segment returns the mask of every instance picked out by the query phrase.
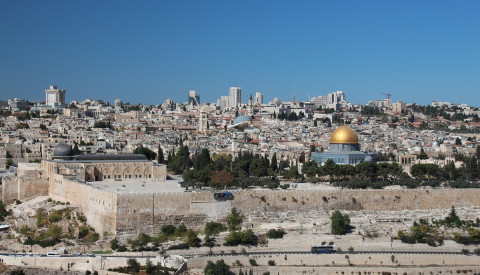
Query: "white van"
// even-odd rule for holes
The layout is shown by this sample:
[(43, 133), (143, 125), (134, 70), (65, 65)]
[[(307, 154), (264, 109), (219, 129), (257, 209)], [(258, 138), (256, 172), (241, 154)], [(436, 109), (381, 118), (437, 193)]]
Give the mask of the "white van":
[(52, 251), (47, 253), (47, 257), (58, 257), (61, 255), (56, 251)]

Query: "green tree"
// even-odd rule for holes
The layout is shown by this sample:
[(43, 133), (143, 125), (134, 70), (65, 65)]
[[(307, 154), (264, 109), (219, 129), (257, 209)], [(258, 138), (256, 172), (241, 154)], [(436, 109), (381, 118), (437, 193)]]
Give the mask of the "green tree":
[(241, 231), (231, 231), (227, 237), (225, 239), (226, 244), (231, 246), (235, 246), (241, 244), (247, 245), (251, 244), (255, 244), (255, 236), (252, 230), (248, 229), (249, 230)]
[(236, 208), (232, 208), (231, 213), (227, 218), (227, 224), (229, 231), (239, 230), (243, 221), (244, 217), (244, 215), (240, 214)]
[(134, 272), (139, 272), (140, 270), (140, 266), (139, 262), (135, 259), (133, 258), (131, 258), (127, 260), (127, 263), (128, 269)]
[(117, 250), (119, 246), (119, 241), (116, 239), (114, 239), (110, 241), (110, 246), (112, 250)]
[(157, 162), (160, 164), (164, 164), (165, 162), (163, 150), (159, 144), (158, 149), (158, 155)]
[(10, 158), (8, 158), (5, 163), (7, 169), (14, 164), (13, 160)]
[(204, 274), (207, 275), (227, 275), (231, 274), (229, 265), (225, 264), (224, 260), (219, 260), (215, 262), (217, 263), (210, 262), (209, 260), (204, 270)]
[(154, 267), (152, 263), (148, 257), (146, 261), (146, 266), (145, 270), (146, 274), (150, 274), (154, 273), (155, 269), (155, 265)]
[(209, 150), (205, 148), (201, 150), (201, 152), (197, 155), (195, 157), (193, 163), (193, 168), (196, 170), (200, 170), (205, 168), (211, 163), (211, 159)]
[(294, 165), (290, 167), (288, 171), (288, 178), (292, 178), (296, 179), (300, 177), (300, 175), (298, 171), (298, 166)]
[(455, 145), (462, 145), (462, 143), (461, 139), (457, 137), (455, 141)]
[(207, 222), (205, 226), (205, 227), (204, 231), (206, 235), (216, 235), (223, 231), (227, 230), (226, 226), (220, 223), (214, 222)]
[(175, 231), (176, 231), (176, 227), (173, 225), (164, 225), (166, 226), (162, 226), (161, 231), (166, 235), (171, 236), (169, 235), (174, 235)]
[(187, 170), (192, 166), (192, 162), (190, 159), (189, 155), (190, 155), (188, 146), (182, 146), (168, 164), (168, 168), (176, 174), (180, 174)]
[(268, 166), (266, 166), (264, 161), (260, 159), (255, 159), (251, 162), (249, 171), (250, 175), (257, 177), (262, 177), (267, 176), (267, 170)]
[[(271, 162), (271, 168), (275, 171), (279, 170), (278, 169), (277, 159), (276, 152), (275, 152), (272, 157)], [(480, 149), (480, 146), (479, 147)]]
[(273, 239), (283, 238), (283, 237), (286, 233), (283, 229), (279, 228), (280, 229), (270, 229), (267, 233), (267, 237)]
[(350, 228), (350, 219), (348, 215), (346, 214), (342, 215), (340, 211), (337, 210), (332, 213), (331, 220), (331, 230), (332, 234), (338, 235), (342, 235), (347, 233)]
[(112, 128), (112, 126), (110, 122), (98, 121), (97, 120), (94, 124), (93, 128)]
[(200, 247), (201, 240), (199, 239), (197, 234), (195, 231), (191, 230), (187, 230), (186, 234), (185, 235), (185, 243), (190, 247)]
[(140, 146), (142, 147), (138, 147), (132, 152), (135, 154), (141, 154), (145, 155), (148, 160), (151, 160), (155, 159), (157, 154), (151, 150), (145, 147)]
[(418, 156), (419, 159), (424, 160), (429, 158), (427, 154), (425, 152), (423, 148), (421, 148), (421, 151), (419, 155)]
[(81, 152), (78, 147), (78, 145), (76, 142), (72, 150), (73, 155), (77, 155), (81, 154)]

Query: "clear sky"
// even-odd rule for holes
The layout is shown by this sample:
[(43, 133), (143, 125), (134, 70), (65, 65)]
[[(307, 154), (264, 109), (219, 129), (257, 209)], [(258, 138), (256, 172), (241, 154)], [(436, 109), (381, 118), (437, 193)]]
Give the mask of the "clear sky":
[(349, 102), (366, 104), (368, 100), (383, 98), (384, 91), (393, 94), (392, 100), (430, 104), (434, 99), (480, 106), (480, 0), (430, 1), (422, 0), (406, 1), (402, 0), (308, 1), (279, 0), (271, 1), (200, 1), (164, 0), (146, 1), (0, 0), (0, 100), (16, 97), (32, 100), (44, 100), (44, 90), (54, 84), (67, 91), (67, 100), (104, 99), (113, 103), (114, 98), (121, 98), (124, 102), (158, 104), (168, 98), (184, 103), (191, 88), (201, 95), (201, 101), (215, 102), (222, 95), (227, 95), (229, 86), (242, 86), (244, 103), (249, 93), (262, 92), (266, 102), (276, 96), (283, 100), (291, 98), (295, 89), (297, 99), (301, 100), (343, 89)]

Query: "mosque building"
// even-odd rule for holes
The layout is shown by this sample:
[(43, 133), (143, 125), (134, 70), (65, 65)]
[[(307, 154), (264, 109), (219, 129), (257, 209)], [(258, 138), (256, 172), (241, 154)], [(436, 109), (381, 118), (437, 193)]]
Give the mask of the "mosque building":
[(311, 159), (322, 165), (329, 159), (333, 160), (337, 164), (343, 164), (356, 165), (365, 161), (377, 161), (377, 153), (368, 153), (360, 151), (360, 145), (358, 141), (358, 136), (354, 130), (347, 126), (344, 125), (337, 128), (331, 135), (329, 145), (329, 151), (325, 152), (311, 152)]

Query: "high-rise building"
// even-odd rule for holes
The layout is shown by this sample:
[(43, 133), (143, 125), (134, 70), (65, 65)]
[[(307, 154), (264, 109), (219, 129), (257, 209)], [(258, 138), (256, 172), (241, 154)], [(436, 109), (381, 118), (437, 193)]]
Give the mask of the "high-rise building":
[(232, 87), (230, 88), (229, 99), (230, 101), (228, 105), (230, 106), (228, 107), (239, 107), (241, 104), (241, 95), (242, 89), (239, 87)]
[(115, 99), (114, 106), (115, 104), (115, 109), (121, 109), (122, 107), (122, 100), (120, 99)]
[(62, 89), (57, 89), (57, 86), (50, 86), (50, 89), (46, 90), (45, 89), (46, 97), (46, 105), (54, 107), (52, 106), (56, 105), (64, 105), (65, 103), (65, 98), (66, 90)]
[(262, 105), (263, 103), (263, 96), (261, 92), (256, 92), (254, 103), (256, 105)]
[(195, 90), (190, 90), (188, 94), (188, 105), (198, 106), (200, 103), (200, 95), (197, 95)]

